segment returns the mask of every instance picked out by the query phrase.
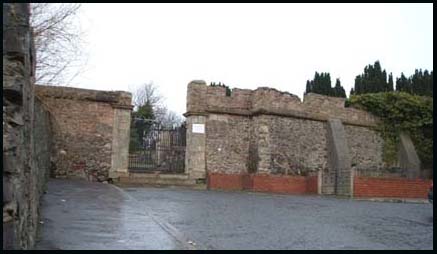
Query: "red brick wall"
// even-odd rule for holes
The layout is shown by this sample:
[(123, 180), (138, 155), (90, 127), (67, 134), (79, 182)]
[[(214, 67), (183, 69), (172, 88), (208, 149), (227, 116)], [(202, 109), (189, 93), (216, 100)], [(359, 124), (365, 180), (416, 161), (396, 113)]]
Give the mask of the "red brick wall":
[(317, 194), (317, 176), (311, 176), (307, 177), (301, 176), (285, 176), (263, 175), (236, 174), (208, 173), (208, 187), (211, 189), (234, 190), (241, 190), (246, 189), (256, 191), (277, 193), (300, 194), (312, 193)]
[[(318, 176), (286, 176), (266, 175), (236, 174), (208, 173), (208, 186), (210, 189), (233, 190), (251, 190), (261, 192), (296, 194), (318, 194)], [(364, 177), (358, 176), (354, 178), (354, 197), (385, 197), (408, 198), (427, 198), (428, 190), (432, 180), (394, 178)]]
[(240, 174), (229, 174), (213, 173), (209, 173), (208, 176), (208, 187), (211, 189), (233, 190), (242, 190), (243, 188), (243, 176)]
[(358, 176), (354, 178), (354, 197), (386, 197), (409, 198), (427, 198), (427, 194), (432, 180), (413, 179), (393, 178), (388, 178), (368, 177)]
[(307, 179), (307, 193), (316, 194), (318, 193), (318, 176), (308, 176)]
[(307, 192), (307, 184), (306, 177), (300, 176), (284, 176), (262, 175), (255, 175), (253, 181), (253, 190), (256, 191), (267, 192), (280, 193), (299, 194), (303, 194)]
[(242, 188), (248, 190), (254, 189), (253, 188), (253, 175), (251, 174), (243, 174), (242, 177)]

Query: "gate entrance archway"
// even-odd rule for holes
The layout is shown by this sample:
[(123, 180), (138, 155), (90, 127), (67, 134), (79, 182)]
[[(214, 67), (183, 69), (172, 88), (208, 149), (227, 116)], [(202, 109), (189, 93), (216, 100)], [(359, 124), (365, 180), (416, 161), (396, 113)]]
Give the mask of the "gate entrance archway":
[(129, 161), (128, 168), (130, 172), (141, 172), (146, 173), (150, 172), (171, 173), (185, 173), (185, 159), (186, 137), (186, 129), (184, 125), (176, 127), (164, 127), (159, 123), (153, 120), (147, 119), (140, 119), (136, 118), (132, 120), (132, 131), (129, 152)]

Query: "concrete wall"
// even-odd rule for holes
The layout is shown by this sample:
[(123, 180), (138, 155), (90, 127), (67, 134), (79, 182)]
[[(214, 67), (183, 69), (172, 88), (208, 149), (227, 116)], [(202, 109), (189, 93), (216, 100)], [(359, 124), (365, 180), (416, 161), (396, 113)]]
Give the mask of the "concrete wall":
[(104, 181), (111, 177), (116, 177), (118, 172), (127, 172), (128, 162), (129, 133), (131, 104), (131, 94), (124, 92), (111, 92), (64, 87), (36, 86), (36, 94), (44, 104), (49, 111), (53, 120), (52, 124), (54, 133), (54, 170), (53, 174), (57, 177), (82, 178), (92, 181)]
[[(195, 178), (207, 176), (210, 187), (215, 188), (222, 184), (236, 190), (242, 186), (254, 188), (257, 182), (274, 182), (282, 186), (281, 180), (272, 177), (276, 175), (280, 177), (318, 177), (316, 187), (311, 189), (326, 194), (353, 195), (353, 170), (372, 171), (384, 168), (382, 157), (383, 139), (375, 129), (379, 122), (378, 118), (365, 111), (344, 106), (345, 99), (312, 94), (306, 94), (302, 102), (297, 96), (270, 88), (262, 87), (254, 90), (242, 89), (233, 89), (230, 96), (226, 96), (225, 87), (209, 87), (202, 81), (193, 81), (188, 85), (187, 96), (187, 110), (186, 115), (188, 124), (186, 166), (188, 174)], [(205, 124), (206, 133), (193, 133), (191, 126), (195, 122)], [(252, 176), (265, 175), (269, 180), (253, 178)], [(336, 124), (328, 125), (329, 121)]]
[(33, 40), (29, 24), (29, 4), (5, 3), (3, 7), (3, 249), (27, 249), (32, 248), (35, 242), (39, 215), (39, 201), (44, 190), (50, 164), (51, 138), (50, 117), (38, 100), (34, 98), (34, 57)]

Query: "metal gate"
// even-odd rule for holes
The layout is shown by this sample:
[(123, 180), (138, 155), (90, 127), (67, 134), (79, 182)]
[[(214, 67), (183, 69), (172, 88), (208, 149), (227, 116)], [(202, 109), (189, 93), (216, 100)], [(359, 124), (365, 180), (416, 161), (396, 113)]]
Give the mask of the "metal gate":
[(176, 127), (163, 127), (158, 123), (151, 120), (143, 119), (133, 119), (131, 131), (131, 137), (129, 151), (129, 165), (128, 167), (130, 172), (156, 172), (156, 171), (164, 173), (184, 173), (185, 167), (186, 130), (184, 125)]

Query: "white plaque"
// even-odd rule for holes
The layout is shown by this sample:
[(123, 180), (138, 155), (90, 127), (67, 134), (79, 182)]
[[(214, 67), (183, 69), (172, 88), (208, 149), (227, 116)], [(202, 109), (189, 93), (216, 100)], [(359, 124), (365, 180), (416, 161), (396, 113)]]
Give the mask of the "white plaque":
[(204, 133), (205, 131), (205, 125), (203, 124), (193, 124), (192, 127), (192, 133)]

